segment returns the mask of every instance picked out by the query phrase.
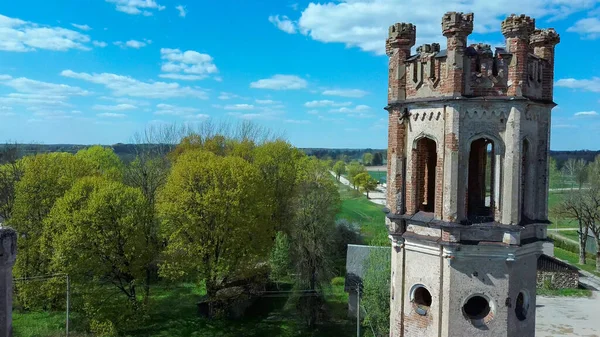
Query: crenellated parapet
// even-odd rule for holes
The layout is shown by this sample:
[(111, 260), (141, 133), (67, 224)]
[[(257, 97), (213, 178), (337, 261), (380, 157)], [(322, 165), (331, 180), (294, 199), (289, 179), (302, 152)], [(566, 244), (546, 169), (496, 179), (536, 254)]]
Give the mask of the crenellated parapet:
[(390, 81), (389, 102), (398, 102), (410, 99), (420, 99), (432, 97), (464, 97), (505, 96), (524, 97), (539, 100), (552, 101), (554, 61), (554, 48), (560, 41), (560, 37), (554, 29), (535, 29), (535, 19), (525, 15), (511, 15), (502, 21), (501, 30), (506, 39), (506, 46), (497, 47), (484, 44), (467, 44), (468, 36), (472, 33), (474, 25), (474, 13), (449, 12), (443, 15), (441, 22), (442, 33), (447, 39), (447, 48), (442, 50), (438, 43), (424, 44), (416, 48), (416, 53), (412, 54), (411, 49), (416, 43), (416, 27), (409, 23), (397, 23), (389, 27), (389, 35), (386, 41), (386, 51), (390, 59)]

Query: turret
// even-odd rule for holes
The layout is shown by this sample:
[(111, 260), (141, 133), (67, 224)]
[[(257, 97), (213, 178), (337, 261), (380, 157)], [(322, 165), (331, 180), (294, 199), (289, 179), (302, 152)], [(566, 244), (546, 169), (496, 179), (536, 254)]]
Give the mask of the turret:
[(389, 66), (389, 78), (388, 101), (390, 103), (406, 99), (405, 84), (406, 79), (405, 62), (410, 55), (411, 49), (415, 44), (416, 34), (416, 27), (410, 23), (397, 23), (389, 27), (389, 36), (386, 42), (386, 54), (390, 57)]
[(465, 59), (464, 55), (467, 44), (467, 37), (473, 32), (473, 27), (474, 13), (465, 14), (457, 12), (447, 12), (442, 19), (442, 33), (447, 39), (447, 61), (448, 73), (444, 90), (444, 94), (450, 94), (453, 96), (460, 96), (464, 94), (465, 90), (464, 70), (465, 66)]
[(553, 101), (554, 64), (555, 47), (560, 41), (560, 35), (552, 28), (548, 29), (536, 29), (530, 37), (530, 49), (534, 55), (548, 62), (548, 66), (543, 71), (543, 79), (542, 100)]
[(508, 85), (507, 96), (525, 96), (526, 83), (530, 36), (535, 31), (535, 20), (525, 15), (518, 16), (513, 14), (502, 22), (501, 27), (502, 33), (506, 39), (507, 50), (512, 54), (512, 58), (508, 68)]

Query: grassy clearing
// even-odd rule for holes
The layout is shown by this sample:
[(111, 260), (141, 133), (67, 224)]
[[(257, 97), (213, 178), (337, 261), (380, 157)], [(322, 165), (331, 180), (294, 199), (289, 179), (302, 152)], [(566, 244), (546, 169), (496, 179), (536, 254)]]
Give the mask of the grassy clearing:
[(556, 289), (538, 288), (536, 292), (537, 296), (558, 297), (591, 297), (593, 291), (586, 289)]
[(353, 222), (359, 223), (361, 227), (361, 232), (365, 240), (365, 244), (372, 245), (382, 245), (386, 246), (390, 245), (388, 237), (388, 233), (385, 224), (385, 215), (382, 210), (383, 206), (375, 204), (368, 200), (365, 195), (343, 184), (338, 183), (338, 188), (342, 202), (341, 209), (337, 216), (338, 219), (346, 219)]
[(369, 175), (381, 183), (385, 183), (387, 178), (387, 172), (383, 171), (367, 171)]
[(559, 259), (567, 261), (571, 264), (578, 267), (583, 270), (587, 271), (600, 276), (600, 272), (596, 272), (596, 260), (592, 258), (586, 258), (586, 264), (582, 265), (578, 263), (578, 254), (556, 247), (555, 246), (554, 251), (555, 257), (559, 258)]
[[(249, 315), (241, 320), (210, 320), (198, 316), (196, 304), (204, 290), (189, 284), (174, 287), (157, 287), (153, 289), (147, 319), (133, 330), (125, 331), (122, 336), (177, 337), (181, 336), (198, 337), (234, 337), (243, 336), (254, 337), (271, 336), (294, 337), (326, 337), (344, 335), (350, 335), (354, 330), (352, 322), (346, 319), (347, 302), (348, 298), (343, 289), (343, 283), (338, 280), (332, 283), (324, 289), (327, 313), (326, 322), (309, 332), (297, 319), (295, 311), (285, 308), (287, 298), (265, 298), (256, 302), (248, 310)], [(37, 313), (14, 313), (13, 314), (14, 337), (56, 337), (65, 335), (65, 312)], [(78, 332), (71, 328), (70, 335), (76, 337), (91, 337), (95, 335)], [(76, 314), (72, 316), (71, 325), (75, 327), (84, 319)]]

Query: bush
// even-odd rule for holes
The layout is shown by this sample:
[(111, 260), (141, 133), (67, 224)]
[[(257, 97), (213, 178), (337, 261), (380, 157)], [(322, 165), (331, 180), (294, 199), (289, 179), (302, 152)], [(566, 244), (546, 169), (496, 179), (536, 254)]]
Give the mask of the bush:
[[(555, 247), (577, 254), (579, 254), (579, 245), (571, 242), (566, 241), (556, 237), (551, 237)], [(594, 255), (586, 252), (586, 258), (592, 259), (596, 259)]]
[(336, 277), (331, 280), (331, 285), (334, 286), (344, 286), (345, 284), (345, 278), (343, 277)]

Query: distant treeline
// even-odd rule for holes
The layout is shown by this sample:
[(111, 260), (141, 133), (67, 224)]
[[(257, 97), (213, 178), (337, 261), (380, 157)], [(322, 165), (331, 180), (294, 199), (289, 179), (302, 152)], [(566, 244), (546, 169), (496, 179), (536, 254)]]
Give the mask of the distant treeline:
[[(59, 144), (12, 144), (0, 144), (0, 162), (5, 162), (7, 156), (14, 156), (21, 157), (28, 154), (56, 152), (61, 152), (74, 153), (91, 145)], [(361, 161), (365, 153), (381, 153), (384, 163), (387, 157), (387, 149), (374, 149), (370, 148), (360, 149), (343, 149), (321, 148), (301, 148), (307, 155), (316, 157), (320, 159), (324, 159), (343, 160), (349, 162), (353, 160), (357, 160)], [(583, 159), (587, 162), (593, 161), (596, 156), (600, 154), (600, 151), (580, 150), (575, 151), (551, 151), (550, 155), (556, 160), (559, 170), (569, 158), (579, 159)], [(135, 158), (136, 151), (139, 151), (140, 144), (130, 144), (118, 143), (110, 146), (113, 150), (123, 161), (127, 162)], [(144, 144), (141, 146), (156, 147), (172, 146), (161, 144)]]

